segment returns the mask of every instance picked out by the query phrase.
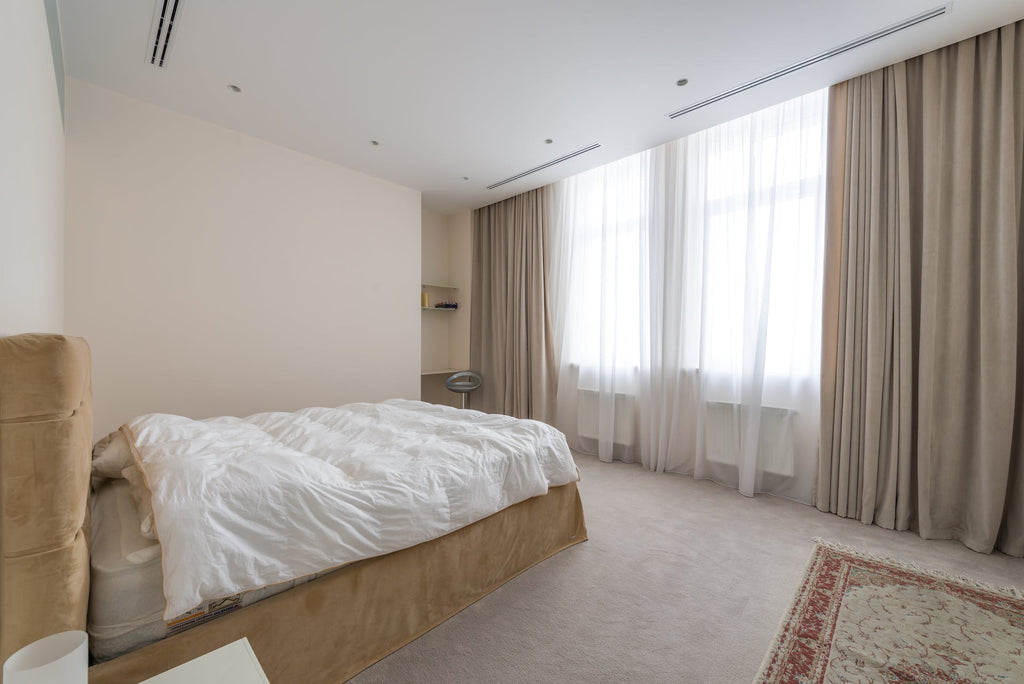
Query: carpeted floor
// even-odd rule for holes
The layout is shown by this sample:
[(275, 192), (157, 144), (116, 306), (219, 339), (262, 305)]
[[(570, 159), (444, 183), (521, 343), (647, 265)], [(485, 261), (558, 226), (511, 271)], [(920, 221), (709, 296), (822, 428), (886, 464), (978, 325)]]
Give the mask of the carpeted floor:
[(923, 541), (913, 534), (891, 532), (818, 512), (814, 508), (767, 496), (748, 499), (727, 488), (675, 474), (656, 475), (636, 465), (601, 463), (591, 457), (579, 456), (580, 485), (590, 538), (535, 567), (350, 681), (356, 684), (422, 682), (503, 684), (517, 682), (698, 682), (747, 683), (752, 680), (796, 588), (817, 537), (993, 584), (1024, 586), (1024, 560), (998, 555), (981, 555), (951, 541)]

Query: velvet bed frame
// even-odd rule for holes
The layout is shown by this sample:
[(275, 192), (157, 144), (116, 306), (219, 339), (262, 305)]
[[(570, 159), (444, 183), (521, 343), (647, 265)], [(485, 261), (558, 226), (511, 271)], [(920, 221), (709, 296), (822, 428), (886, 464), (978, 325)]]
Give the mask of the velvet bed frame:
[[(91, 684), (135, 683), (246, 635), (271, 682), (275, 684), (334, 684), (345, 680), (447, 619), (536, 563), (587, 538), (581, 503), (575, 482), (518, 504), (438, 539), (408, 549), (353, 564), (305, 584), (89, 669)], [(29, 642), (55, 632), (86, 627), (89, 591), (88, 518), (92, 435), (92, 408), (89, 348), (82, 338), (36, 334), (0, 338), (0, 657), (1, 661)]]

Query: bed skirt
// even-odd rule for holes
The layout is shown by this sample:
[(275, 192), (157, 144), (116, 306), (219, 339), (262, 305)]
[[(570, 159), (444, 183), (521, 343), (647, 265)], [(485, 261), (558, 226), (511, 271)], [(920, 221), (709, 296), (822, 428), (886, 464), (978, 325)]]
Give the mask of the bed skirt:
[(543, 559), (588, 538), (576, 483), (570, 483), (518, 504), (443, 537), (403, 550), (352, 564), (330, 574), (89, 669), (89, 684), (118, 684), (141, 681), (244, 636), (248, 639), (270, 681), (276, 684), (336, 684), (346, 680), (437, 625)]

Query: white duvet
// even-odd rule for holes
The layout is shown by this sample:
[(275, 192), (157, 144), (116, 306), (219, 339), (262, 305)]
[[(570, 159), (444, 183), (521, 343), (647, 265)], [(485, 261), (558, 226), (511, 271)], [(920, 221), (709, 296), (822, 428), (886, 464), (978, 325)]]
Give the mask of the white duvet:
[(218, 418), (201, 421), (161, 413), (139, 416), (123, 428), (150, 490), (156, 530), (162, 549), (166, 621), (208, 601), (317, 573), (354, 561), (380, 555), (433, 539), (579, 477), (562, 433), (542, 423), (403, 400), (393, 400), (377, 404), (360, 403), (334, 408), (312, 408), (290, 413), (266, 413), (243, 418)]

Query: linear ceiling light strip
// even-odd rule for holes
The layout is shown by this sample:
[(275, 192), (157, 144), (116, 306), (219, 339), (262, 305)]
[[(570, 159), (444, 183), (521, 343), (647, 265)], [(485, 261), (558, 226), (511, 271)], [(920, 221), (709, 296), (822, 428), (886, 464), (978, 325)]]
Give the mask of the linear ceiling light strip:
[(694, 104), (670, 113), (668, 117), (673, 119), (740, 93), (838, 55), (880, 39), (947, 13), (949, 7), (944, 5), (927, 11), (871, 34), (859, 38), (821, 53), (757, 79)]
[(510, 177), (488, 186), (487, 189), (491, 190), (503, 185), (517, 180), (534, 173), (601, 147), (601, 143), (595, 143), (588, 146), (572, 152)]
[(164, 61), (166, 57), (168, 48), (171, 42), (173, 28), (179, 5), (179, 1), (175, 0), (167, 27), (166, 37), (160, 59), (160, 66), (164, 66)]
[(175, 23), (179, 21), (182, 6), (185, 0), (157, 0), (155, 7), (154, 17), (150, 35), (151, 44), (147, 56), (147, 61), (151, 64), (158, 67), (164, 67), (172, 49), (172, 42), (176, 34), (175, 29)]
[(152, 53), (149, 60), (151, 64), (156, 64), (157, 60), (157, 55), (163, 33), (164, 19), (166, 15), (168, 0), (163, 0), (162, 8), (157, 18), (158, 26), (157, 24), (156, 35), (152, 48)]

